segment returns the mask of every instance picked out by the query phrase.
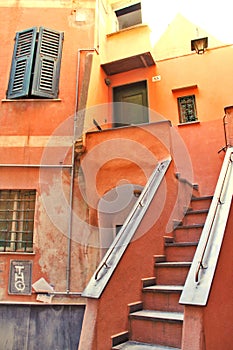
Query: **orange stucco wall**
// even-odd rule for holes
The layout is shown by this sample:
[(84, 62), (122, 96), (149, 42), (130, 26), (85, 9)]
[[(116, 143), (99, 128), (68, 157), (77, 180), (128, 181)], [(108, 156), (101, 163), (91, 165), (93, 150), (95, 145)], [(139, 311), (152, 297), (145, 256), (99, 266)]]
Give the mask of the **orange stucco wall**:
[[(233, 46), (214, 47), (213, 43), (204, 55), (199, 56), (186, 50), (189, 44), (181, 45), (184, 36), (180, 35), (175, 48), (171, 32), (178, 23), (173, 21), (160, 40), (152, 41), (152, 27), (144, 25), (111, 35), (109, 20), (108, 3), (99, 1), (100, 17), (95, 16), (96, 1), (53, 1), (49, 2), (41, 1), (39, 6), (32, 3), (26, 7), (23, 1), (12, 4), (12, 1), (6, 2), (0, 12), (2, 49), (0, 53), (0, 127), (0, 163), (39, 164), (70, 164), (73, 129), (73, 116), (77, 109), (84, 108), (85, 113), (84, 132), (93, 130), (93, 117), (106, 130), (112, 125), (112, 89), (117, 86), (144, 80), (147, 81), (150, 122), (170, 120), (175, 127), (180, 141), (169, 140), (169, 150), (173, 155), (179, 152), (179, 144), (186, 148), (187, 158), (191, 165), (189, 176), (193, 182), (198, 183), (200, 195), (212, 194), (216, 183), (223, 158), (223, 152), (218, 153), (219, 149), (224, 146), (224, 138), (222, 120), (224, 106), (231, 104)], [(80, 175), (76, 166), (74, 186), (74, 199), (73, 236), (71, 250), (71, 291), (82, 291), (99, 262), (98, 237), (97, 204), (100, 197), (123, 179), (144, 186), (154, 163), (147, 157), (141, 157), (140, 166), (130, 159), (119, 160), (110, 158), (103, 165), (101, 152), (94, 152), (98, 147), (116, 138), (126, 138), (132, 142), (132, 127), (98, 133), (87, 133), (86, 138), (87, 151), (80, 162), (87, 174)], [(38, 191), (35, 226), (35, 255), (29, 255), (1, 253), (0, 258), (4, 267), (1, 278), (2, 288), (0, 300), (35, 300), (35, 296), (19, 297), (9, 296), (7, 292), (9, 261), (14, 257), (33, 260), (33, 282), (42, 277), (55, 286), (56, 291), (64, 291), (66, 287), (67, 261), (67, 230), (69, 218), (67, 214), (67, 204), (70, 192), (70, 174), (68, 169), (62, 172), (50, 169), (45, 171), (28, 168), (18, 169), (0, 167), (0, 189), (34, 188)], [(6, 91), (8, 83), (15, 33), (15, 32), (34, 26), (43, 26), (65, 32), (63, 46), (58, 100), (24, 100), (12, 101), (6, 100)], [(104, 82), (106, 76), (100, 64), (139, 53), (150, 50), (155, 60), (156, 65), (111, 76), (109, 87)], [(177, 97), (195, 93), (197, 106), (198, 123), (179, 126)], [(145, 130), (141, 130), (135, 142), (157, 157), (157, 143), (145, 134)], [(84, 163), (90, 154), (95, 154), (95, 160), (101, 165), (94, 180), (95, 192), (88, 182), (88, 177), (95, 163)], [(186, 176), (186, 159), (182, 162), (176, 162), (172, 173), (181, 172), (181, 176)], [(139, 243), (146, 246), (143, 237), (130, 247), (130, 256), (134, 261), (133, 246)], [(77, 21), (77, 5), (87, 21)], [(93, 55), (92, 65), (87, 65), (87, 55)], [(77, 137), (82, 136), (82, 122), (79, 126)], [(167, 155), (168, 149), (163, 148), (160, 157)], [(160, 76), (160, 80), (152, 81), (153, 76)], [(160, 236), (158, 250), (162, 249)], [(190, 30), (185, 33), (185, 41)], [(109, 152), (108, 146), (103, 152)]]
[(84, 172), (87, 186), (87, 196), (95, 208), (98, 200), (104, 193), (117, 186), (117, 184), (126, 182), (133, 183), (144, 186), (156, 165), (159, 161), (168, 157), (171, 152), (170, 127), (169, 121), (162, 120), (161, 122), (151, 124), (125, 127), (125, 128), (108, 129), (101, 132), (91, 132), (86, 134), (85, 145), (86, 143), (86, 151), (81, 160), (81, 166)]
[[(174, 176), (174, 163), (171, 163), (164, 179), (148, 210), (133, 239), (119, 263), (117, 268), (107, 285), (100, 299), (96, 300), (91, 299), (87, 301), (87, 311), (84, 320), (83, 331), (80, 342), (79, 349), (82, 350), (86, 349), (103, 350), (111, 348), (111, 336), (127, 329), (128, 325), (128, 304), (137, 301), (141, 299), (141, 278), (149, 277), (153, 276), (153, 258), (154, 254), (163, 254), (164, 244), (163, 246), (164, 223), (169, 221), (172, 210), (175, 204), (175, 200), (178, 189), (178, 183)], [(160, 207), (159, 215), (155, 215), (158, 211)], [(88, 324), (92, 324), (91, 330)]]
[[(92, 246), (84, 248), (83, 242), (78, 235), (81, 224), (86, 221), (86, 204), (80, 200), (79, 181), (76, 175), (75, 180), (76, 184), (74, 192), (74, 217), (79, 217), (81, 223), (72, 230), (71, 255), (70, 267), (68, 260), (68, 228), (70, 217), (67, 205), (70, 193), (70, 169), (40, 168), (40, 164), (72, 164), (71, 149), (73, 137), (73, 127), (74, 115), (79, 106), (79, 100), (85, 105), (85, 94), (83, 80), (88, 78), (88, 72), (84, 72), (86, 59), (89, 51), (84, 51), (78, 56), (79, 48), (94, 48), (95, 0), (82, 5), (82, 11), (86, 19), (85, 23), (79, 22), (76, 16), (77, 7), (75, 3), (55, 1), (27, 2), (22, 1), (17, 4), (7, 1), (2, 5), (0, 13), (2, 49), (0, 55), (1, 60), (0, 71), (0, 123), (1, 127), (0, 140), (0, 164), (6, 165), (0, 167), (0, 189), (36, 189), (37, 193), (34, 230), (34, 253), (30, 254), (14, 253), (0, 253), (0, 260), (3, 267), (1, 271), (1, 286), (0, 301), (35, 301), (36, 295), (28, 296), (8, 295), (9, 269), (11, 259), (28, 260), (33, 261), (32, 278), (32, 284), (42, 277), (55, 287), (55, 291), (66, 292), (67, 288), (66, 281), (68, 268), (70, 275), (70, 291), (78, 292), (82, 291), (94, 270), (98, 259), (98, 250)], [(59, 95), (57, 100), (28, 99), (18, 100), (6, 100), (6, 93), (14, 44), (15, 32), (34, 27), (42, 26), (64, 32), (64, 37), (59, 86)], [(54, 300), (69, 302), (75, 299), (54, 298)], [(14, 168), (5, 164), (20, 164), (25, 166)], [(77, 93), (79, 98), (77, 102)]]

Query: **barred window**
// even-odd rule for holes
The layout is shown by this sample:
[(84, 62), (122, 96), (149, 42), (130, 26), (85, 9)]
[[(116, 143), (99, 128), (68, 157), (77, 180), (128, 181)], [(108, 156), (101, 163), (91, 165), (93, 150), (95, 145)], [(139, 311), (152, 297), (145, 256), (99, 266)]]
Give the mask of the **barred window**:
[(179, 118), (180, 123), (186, 123), (190, 122), (195, 121), (197, 120), (196, 105), (195, 99), (195, 95), (189, 95), (191, 96), (186, 96), (180, 97), (176, 100), (178, 100)]
[(25, 252), (33, 252), (33, 236), (34, 218), (35, 208), (36, 190), (0, 190), (0, 252), (18, 252), (16, 251)]

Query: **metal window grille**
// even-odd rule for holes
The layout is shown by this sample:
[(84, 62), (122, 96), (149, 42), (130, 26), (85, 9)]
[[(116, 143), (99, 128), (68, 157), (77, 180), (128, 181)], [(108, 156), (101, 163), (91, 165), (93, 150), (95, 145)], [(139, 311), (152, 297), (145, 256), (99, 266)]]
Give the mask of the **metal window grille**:
[(0, 252), (8, 252), (6, 251), (14, 252), (18, 251), (23, 252), (33, 252), (33, 236), (34, 218), (35, 208), (36, 190), (0, 190)]
[(180, 123), (186, 123), (190, 122), (195, 121), (197, 120), (196, 105), (195, 99), (195, 95), (191, 95), (189, 96), (179, 97), (178, 99), (178, 103), (179, 115)]

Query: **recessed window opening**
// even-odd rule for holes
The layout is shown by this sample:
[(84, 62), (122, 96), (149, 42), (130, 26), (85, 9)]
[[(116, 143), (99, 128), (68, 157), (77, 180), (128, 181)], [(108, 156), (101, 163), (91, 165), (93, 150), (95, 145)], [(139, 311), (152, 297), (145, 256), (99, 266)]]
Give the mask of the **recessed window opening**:
[(33, 236), (34, 218), (35, 208), (36, 190), (0, 190), (0, 252), (4, 252), (8, 251), (15, 252), (19, 251), (22, 252), (33, 252)]
[(180, 97), (176, 100), (178, 101), (179, 119), (180, 123), (185, 123), (192, 122), (197, 120), (196, 103), (195, 99), (195, 95), (191, 95), (187, 96)]
[(119, 26), (119, 30), (127, 28), (142, 23), (141, 7), (141, 3), (140, 2), (133, 5), (125, 7), (115, 11), (118, 21)]

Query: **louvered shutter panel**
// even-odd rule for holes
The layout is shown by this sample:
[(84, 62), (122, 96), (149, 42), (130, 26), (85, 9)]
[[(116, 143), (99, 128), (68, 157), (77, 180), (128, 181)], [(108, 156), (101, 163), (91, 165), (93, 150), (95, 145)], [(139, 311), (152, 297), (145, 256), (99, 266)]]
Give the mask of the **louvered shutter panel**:
[(37, 28), (34, 27), (17, 33), (16, 34), (14, 50), (12, 60), (10, 76), (7, 93), (7, 98), (11, 99), (16, 98), (27, 96), (29, 92), (30, 83), (30, 79), (32, 70), (33, 57), (35, 48)]
[(59, 80), (61, 59), (63, 38), (63, 33), (41, 27), (39, 32), (38, 43), (35, 65), (33, 82), (32, 87), (32, 95), (37, 96), (51, 98), (57, 98), (58, 94)]

